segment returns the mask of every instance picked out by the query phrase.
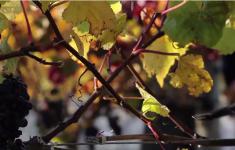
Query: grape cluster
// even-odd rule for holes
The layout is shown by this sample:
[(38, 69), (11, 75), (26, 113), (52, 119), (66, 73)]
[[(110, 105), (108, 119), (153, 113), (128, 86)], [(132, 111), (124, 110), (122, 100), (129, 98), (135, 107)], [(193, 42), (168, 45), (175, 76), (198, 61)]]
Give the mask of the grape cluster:
[(24, 118), (28, 115), (29, 111), (32, 107), (32, 105), (29, 101), (29, 96), (27, 92), (27, 87), (26, 85), (21, 79), (13, 77), (12, 75), (5, 75), (5, 79), (4, 79), (3, 83), (0, 84), (0, 150), (21, 150), (20, 148), (22, 144), (22, 142), (18, 139), (17, 138), (23, 133), (18, 128), (27, 126), (28, 121)]

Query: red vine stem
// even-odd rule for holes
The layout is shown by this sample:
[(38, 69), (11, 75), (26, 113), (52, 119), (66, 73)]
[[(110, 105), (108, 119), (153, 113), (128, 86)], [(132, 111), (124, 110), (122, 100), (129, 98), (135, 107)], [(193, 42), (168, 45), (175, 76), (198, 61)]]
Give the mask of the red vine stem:
[(149, 129), (150, 129), (154, 136), (156, 141), (157, 141), (162, 150), (166, 150), (165, 149), (162, 144), (160, 140), (160, 138), (158, 134), (154, 128), (153, 127), (152, 122), (147, 122), (147, 125)]
[(180, 54), (178, 53), (169, 53), (160, 51), (152, 50), (143, 49), (139, 49), (135, 51), (132, 52), (135, 53), (149, 53), (161, 55), (174, 56), (180, 56)]
[(27, 15), (26, 10), (24, 5), (24, 1), (22, 0), (20, 1), (21, 5), (21, 6), (23, 10), (23, 12), (27, 26), (28, 34), (28, 43), (32, 43), (33, 42), (33, 38), (31, 29)]
[(134, 46), (133, 51), (133, 52), (137, 50), (141, 45), (150, 29), (154, 23), (156, 19), (160, 14), (158, 13), (154, 13), (150, 21), (150, 22), (143, 31), (138, 41), (137, 40), (137, 44)]
[(183, 0), (182, 2), (172, 7), (167, 9), (162, 12), (161, 11), (161, 15), (165, 15), (170, 12), (175, 10), (181, 7), (185, 4), (186, 4), (187, 0)]
[[(99, 70), (98, 70), (100, 74), (102, 72), (104, 65), (107, 60), (109, 56), (109, 55), (107, 52), (104, 57), (100, 66)], [(94, 77), (94, 89), (97, 90), (98, 86), (98, 81), (96, 77)]]

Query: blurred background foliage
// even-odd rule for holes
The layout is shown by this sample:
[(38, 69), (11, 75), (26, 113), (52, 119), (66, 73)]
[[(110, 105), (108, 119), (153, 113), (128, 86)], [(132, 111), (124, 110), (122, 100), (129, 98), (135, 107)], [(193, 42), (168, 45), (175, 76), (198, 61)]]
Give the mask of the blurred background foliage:
[[(41, 46), (42, 52), (33, 52), (33, 54), (48, 61), (62, 61), (63, 65), (59, 67), (44, 65), (28, 57), (23, 57), (6, 60), (0, 62), (2, 73), (13, 73), (21, 76), (26, 83), (34, 108), (29, 117), (29, 126), (24, 130), (22, 138), (27, 139), (31, 136), (46, 134), (49, 130), (74, 113), (78, 107), (84, 103), (94, 90), (94, 75), (88, 71), (84, 72), (87, 68), (62, 47), (52, 45), (54, 34), (45, 16), (30, 2), (24, 2), (32, 33), (34, 43)], [(108, 8), (100, 8), (98, 1), (87, 7), (93, 2), (84, 2), (85, 4), (79, 4), (80, 2), (72, 1), (61, 4), (50, 10), (64, 38), (86, 58), (98, 68), (101, 66), (103, 59), (110, 48), (117, 51), (110, 55), (101, 72), (102, 76), (106, 78), (124, 61), (120, 55), (118, 47), (122, 49), (121, 53), (128, 55), (131, 51), (142, 31), (149, 23), (154, 12), (162, 12), (168, 5), (168, 1), (116, 1), (110, 3), (114, 16), (107, 14)], [(232, 64), (231, 62), (224, 67), (222, 62), (228, 59), (220, 57), (217, 50), (203, 53), (203, 65), (210, 73), (214, 81), (212, 91), (208, 94), (203, 94), (196, 98), (189, 95), (186, 87), (180, 89), (172, 87), (168, 82), (172, 79), (167, 76), (168, 72), (175, 69), (175, 59), (147, 54), (142, 54), (139, 59), (133, 60), (133, 66), (140, 76), (155, 93), (161, 102), (169, 107), (172, 113), (181, 121), (205, 136), (220, 137), (225, 135), (219, 133), (226, 123), (219, 124), (217, 121), (205, 122), (196, 121), (191, 117), (196, 113), (209, 111), (223, 106), (227, 103), (231, 103), (234, 99), (232, 95), (234, 87), (225, 83), (223, 69)], [(224, 43), (229, 39), (233, 42), (234, 36), (230, 35), (235, 29), (226, 27), (234, 26), (233, 15), (228, 14), (234, 4), (223, 4), (223, 8), (214, 2), (206, 5), (201, 2), (188, 2), (189, 4), (166, 16), (158, 17), (150, 31), (147, 39), (158, 33), (162, 26), (167, 35), (154, 43), (150, 48), (164, 51), (185, 53), (185, 47), (179, 48), (193, 42), (221, 50), (219, 53), (230, 53), (234, 49), (233, 45), (224, 49)], [(105, 92), (105, 97), (99, 97), (83, 116), (79, 123), (71, 125), (61, 134), (52, 140), (58, 142), (74, 142), (84, 140), (84, 136), (94, 136), (99, 132), (112, 135), (143, 133), (149, 132), (140, 121), (126, 111), (115, 105), (109, 94)], [(1, 12), (0, 19), (3, 20), (7, 18), (10, 22), (2, 21), (0, 25), (1, 37), (1, 54), (17, 50), (29, 44), (27, 25), (19, 1), (1, 2)], [(137, 109), (141, 108), (142, 101), (138, 97), (138, 91), (135, 87), (136, 80), (126, 68), (110, 85), (123, 97), (134, 97), (127, 102)], [(98, 18), (102, 18), (108, 23), (107, 27), (98, 21), (91, 22), (83, 21), (80, 25), (77, 21), (84, 15), (76, 13), (80, 11), (86, 15), (90, 13), (94, 15), (92, 8), (101, 9)], [(159, 116), (155, 121), (160, 132), (178, 134), (180, 135), (169, 120)], [(146, 145), (138, 145), (134, 146), (113, 146), (113, 149), (154, 149), (157, 147)], [(89, 146), (87, 147), (78, 147), (78, 149), (105, 149), (105, 146)], [(225, 22), (229, 15), (231, 19), (224, 30)], [(107, 22), (107, 18), (115, 18), (117, 22)], [(46, 9), (50, 3), (45, 1), (42, 8)], [(206, 16), (198, 19), (198, 11)], [(181, 23), (174, 25), (174, 19), (178, 19)], [(101, 33), (98, 28), (109, 28)], [(79, 5), (85, 7), (80, 10), (76, 10)], [(226, 122), (235, 125), (229, 118)], [(168, 148), (175, 150), (178, 146)], [(210, 81), (208, 89), (213, 85)], [(185, 148), (194, 149), (190, 145)], [(213, 27), (219, 32), (214, 33)], [(222, 36), (222, 32), (226, 32), (227, 34)], [(208, 18), (213, 20), (205, 22)], [(190, 35), (191, 30), (196, 30)], [(218, 21), (218, 27), (214, 20)], [(173, 1), (170, 6), (175, 5)], [(229, 83), (234, 82), (232, 78)], [(5, 30), (5, 26), (10, 27)], [(157, 74), (160, 70), (162, 74)], [(162, 24), (166, 20), (165, 25)], [(229, 69), (234, 69), (230, 66)]]

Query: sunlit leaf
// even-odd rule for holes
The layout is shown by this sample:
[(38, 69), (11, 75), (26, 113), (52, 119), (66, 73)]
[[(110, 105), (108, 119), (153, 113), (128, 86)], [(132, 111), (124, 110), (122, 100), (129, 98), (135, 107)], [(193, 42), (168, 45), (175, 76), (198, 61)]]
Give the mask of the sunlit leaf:
[(177, 88), (181, 88), (185, 86), (186, 86), (188, 90), (190, 95), (198, 96), (203, 93), (207, 93), (211, 90), (213, 83), (213, 81), (210, 75), (204, 68), (204, 63), (201, 55), (195, 55), (189, 54), (191, 55), (182, 56), (179, 61), (178, 66), (175, 72), (170, 74), (171, 78), (171, 80), (170, 82), (173, 87)]
[(163, 116), (164, 117), (168, 117), (170, 112), (170, 110), (164, 105), (163, 105), (156, 99), (142, 88), (137, 84), (136, 85), (136, 86), (139, 91), (139, 92), (144, 99), (142, 106), (142, 111), (143, 113), (148, 119), (153, 120), (157, 117), (157, 115)]
[(89, 22), (90, 26), (90, 33), (91, 33), (97, 36), (99, 34), (104, 30), (107, 29), (111, 29), (115, 26), (115, 22), (116, 18), (114, 13), (108, 2), (102, 1), (72, 1), (68, 4), (70, 5), (65, 9), (63, 13), (63, 17), (66, 21), (70, 22), (75, 26), (79, 24), (80, 22), (85, 21), (85, 20)]
[[(88, 54), (90, 47), (90, 43), (91, 41), (96, 39), (95, 37), (90, 34), (89, 33), (89, 24), (86, 22), (82, 22), (82, 23), (78, 25), (79, 26), (73, 28), (73, 30), (71, 34), (72, 34), (72, 38), (73, 38), (70, 43), (71, 46), (77, 50), (80, 54), (86, 58), (88, 58), (87, 54)], [(75, 46), (76, 44), (76, 48)]]
[(120, 1), (108, 1), (114, 13), (117, 14), (121, 12), (122, 10), (122, 5)]
[[(149, 76), (151, 76), (155, 75), (158, 82), (161, 87), (163, 87), (164, 83), (164, 80), (168, 73), (170, 68), (175, 62), (175, 60), (179, 57), (177, 56), (169, 56), (157, 54), (147, 53), (145, 55), (144, 53), (142, 60), (145, 71), (147, 72)], [(170, 39), (166, 36), (164, 36), (159, 39), (153, 42), (147, 49), (170, 53), (178, 53), (181, 55), (182, 55), (186, 52), (186, 48), (175, 48), (177, 47), (173, 46), (173, 43), (168, 40)]]

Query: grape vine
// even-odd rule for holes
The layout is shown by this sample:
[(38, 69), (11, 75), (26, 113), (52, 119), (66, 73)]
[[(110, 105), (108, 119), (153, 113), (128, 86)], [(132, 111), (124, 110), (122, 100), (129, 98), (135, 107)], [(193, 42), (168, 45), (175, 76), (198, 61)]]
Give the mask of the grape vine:
[[(157, 142), (161, 149), (165, 149), (164, 143), (180, 143), (180, 139), (184, 139), (183, 144), (190, 144), (194, 142), (206, 144), (207, 139), (201, 136), (174, 117), (172, 112), (164, 102), (146, 82), (148, 78), (155, 77), (158, 88), (165, 88), (168, 84), (175, 88), (181, 88), (187, 90), (189, 95), (198, 97), (202, 94), (210, 92), (213, 86), (213, 79), (205, 68), (204, 61), (208, 53), (231, 54), (235, 51), (234, 38), (235, 27), (234, 22), (234, 2), (189, 1), (185, 0), (181, 2), (167, 1), (146, 2), (142, 7), (138, 2), (108, 1), (40, 1), (36, 0), (30, 1), (22, 1), (17, 2), (0, 1), (0, 31), (1, 35), (0, 54), (1, 79), (0, 90), (0, 150), (22, 150), (27, 145), (39, 144), (45, 146), (60, 133), (83, 117), (91, 106), (99, 106), (97, 100), (102, 101), (108, 97), (117, 105), (123, 108), (142, 121), (151, 132), (151, 140)], [(33, 105), (29, 102), (30, 95), (33, 99), (43, 99), (50, 100), (67, 99), (71, 94), (82, 102), (70, 118), (60, 123), (53, 129), (40, 138), (36, 137), (24, 143), (18, 138), (22, 134), (19, 128), (27, 126), (26, 117)], [(136, 83), (131, 87), (140, 93), (138, 100), (144, 101), (140, 110), (127, 102), (126, 97), (121, 94), (118, 89), (123, 88), (119, 83), (115, 84), (126, 68), (134, 78)], [(166, 135), (156, 129), (153, 123), (160, 117), (165, 118), (171, 121), (184, 136)], [(109, 123), (117, 135), (122, 133), (115, 117), (108, 115)], [(86, 136), (95, 136), (99, 142), (98, 130), (94, 126), (89, 125), (86, 132)], [(85, 92), (90, 97), (85, 101), (80, 100)], [(14, 76), (21, 76), (28, 84), (29, 94), (27, 92), (27, 86), (21, 79)], [(11, 8), (16, 11), (10, 11), (6, 8)], [(141, 69), (135, 68), (134, 63)], [(214, 140), (208, 141), (214, 144)]]

